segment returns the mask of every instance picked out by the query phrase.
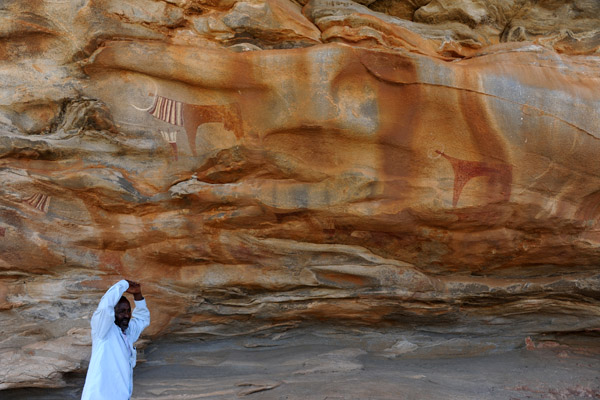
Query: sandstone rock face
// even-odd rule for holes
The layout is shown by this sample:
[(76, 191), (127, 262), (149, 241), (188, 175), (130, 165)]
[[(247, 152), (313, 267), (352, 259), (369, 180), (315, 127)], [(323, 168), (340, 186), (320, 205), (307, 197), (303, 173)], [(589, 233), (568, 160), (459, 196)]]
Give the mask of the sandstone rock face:
[(0, 5), (0, 327), (0, 387), (61, 386), (63, 373), (85, 369), (90, 350), (89, 319), (104, 290), (122, 276), (142, 282), (153, 318), (145, 338), (219, 337), (285, 329), (319, 322), (439, 332), (523, 337), (547, 333), (597, 330), (600, 325), (600, 10), (598, 1), (484, 1), (216, 0), (4, 0)]

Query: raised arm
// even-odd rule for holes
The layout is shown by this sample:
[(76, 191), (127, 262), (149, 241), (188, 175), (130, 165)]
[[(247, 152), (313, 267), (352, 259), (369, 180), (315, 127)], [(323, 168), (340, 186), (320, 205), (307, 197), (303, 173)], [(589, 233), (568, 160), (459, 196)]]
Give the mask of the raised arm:
[(93, 338), (103, 338), (114, 323), (115, 317), (114, 308), (125, 291), (129, 290), (129, 283), (125, 280), (121, 280), (108, 289), (102, 298), (98, 306), (91, 319), (92, 335)]
[(134, 295), (135, 307), (132, 314), (132, 318), (129, 323), (128, 334), (134, 343), (138, 339), (141, 333), (150, 323), (150, 313), (147, 307), (146, 302), (142, 294), (140, 284), (132, 281), (128, 281), (129, 285), (127, 292)]

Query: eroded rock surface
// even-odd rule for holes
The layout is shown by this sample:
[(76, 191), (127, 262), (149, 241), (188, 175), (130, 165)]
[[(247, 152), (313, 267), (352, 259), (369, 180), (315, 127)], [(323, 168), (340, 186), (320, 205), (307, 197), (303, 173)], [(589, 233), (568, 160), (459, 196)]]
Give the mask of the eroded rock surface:
[[(293, 328), (321, 321), (345, 326), (432, 331), (440, 334), (524, 337), (561, 332), (595, 332), (600, 326), (600, 4), (596, 1), (406, 1), (170, 0), (8, 1), (0, 3), (0, 273), (0, 388), (63, 385), (62, 374), (85, 369), (90, 350), (89, 318), (105, 289), (122, 276), (141, 281), (153, 316), (145, 338), (216, 338)], [(404, 353), (412, 347), (400, 340), (389, 350)]]
[[(494, 400), (517, 399), (593, 399), (600, 396), (600, 380), (596, 372), (600, 367), (600, 359), (597, 346), (595, 355), (574, 345), (573, 338), (583, 346), (582, 337), (563, 337), (561, 344), (547, 338), (536, 342), (528, 337), (519, 349), (507, 350), (505, 342), (498, 352), (499, 338), (465, 337), (443, 340), (442, 335), (404, 332), (393, 329), (388, 332), (354, 327), (350, 336), (347, 328), (339, 330), (313, 326), (309, 329), (292, 330), (271, 335), (238, 337), (200, 343), (175, 343), (169, 339), (156, 341), (144, 349), (140, 356), (144, 360), (135, 369), (133, 399), (197, 399), (228, 400), (233, 399), (296, 400), (328, 398), (350, 400), (375, 399), (379, 400), (412, 399)], [(78, 374), (66, 387), (57, 389), (37, 388), (7, 390), (2, 393), (5, 400), (73, 400), (80, 399), (84, 377)], [(481, 348), (495, 349), (482, 356)], [(588, 345), (598, 340), (590, 336), (587, 340)]]

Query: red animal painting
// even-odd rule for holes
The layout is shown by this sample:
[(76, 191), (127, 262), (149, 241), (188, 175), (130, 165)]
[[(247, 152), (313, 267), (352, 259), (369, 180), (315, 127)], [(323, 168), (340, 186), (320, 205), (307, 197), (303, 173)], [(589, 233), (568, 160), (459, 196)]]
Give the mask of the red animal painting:
[(47, 213), (49, 208), (51, 197), (42, 193), (35, 193), (22, 201), (32, 207), (44, 213)]
[(440, 151), (435, 151), (449, 161), (453, 169), (454, 173), (453, 207), (457, 206), (460, 196), (465, 185), (473, 178), (481, 176), (488, 177), (490, 185), (500, 187), (499, 193), (495, 193), (496, 197), (504, 201), (510, 200), (512, 180), (512, 166), (501, 163), (493, 163), (474, 161), (461, 160), (447, 155)]
[(155, 118), (176, 126), (182, 126), (185, 130), (190, 148), (194, 156), (197, 155), (196, 150), (196, 136), (198, 127), (203, 124), (215, 122), (222, 123), (225, 129), (233, 132), (237, 138), (241, 138), (244, 134), (240, 108), (237, 103), (231, 103), (223, 105), (207, 105), (189, 104), (158, 95), (154, 95), (154, 100), (152, 105), (148, 109), (143, 109), (133, 106), (138, 110), (147, 112)]

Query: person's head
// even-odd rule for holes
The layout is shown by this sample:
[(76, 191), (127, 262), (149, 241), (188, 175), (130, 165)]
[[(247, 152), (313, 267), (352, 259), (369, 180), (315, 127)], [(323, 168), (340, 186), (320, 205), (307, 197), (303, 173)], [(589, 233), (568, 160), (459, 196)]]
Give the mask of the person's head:
[(129, 302), (123, 295), (114, 308), (115, 316), (115, 324), (120, 327), (123, 332), (127, 329), (131, 316), (131, 307)]

